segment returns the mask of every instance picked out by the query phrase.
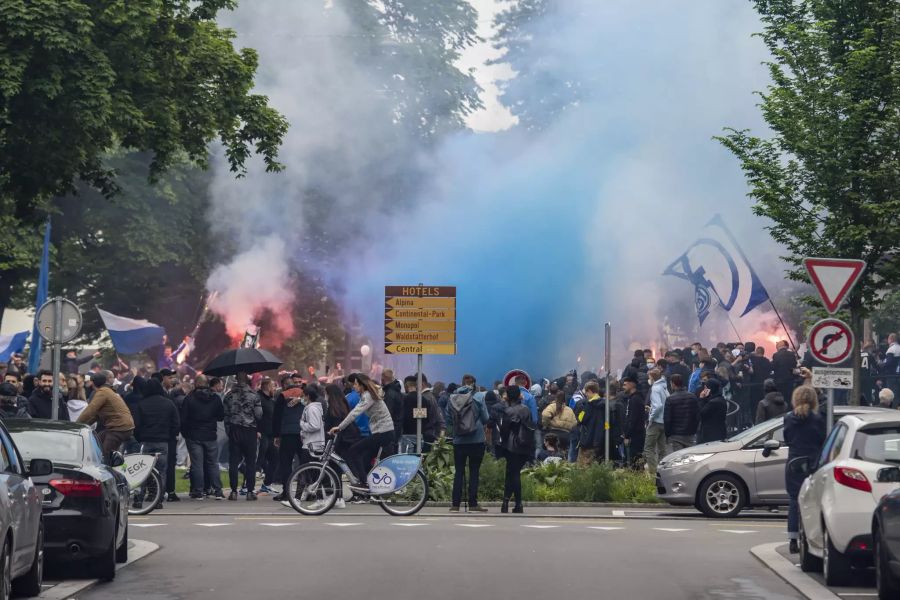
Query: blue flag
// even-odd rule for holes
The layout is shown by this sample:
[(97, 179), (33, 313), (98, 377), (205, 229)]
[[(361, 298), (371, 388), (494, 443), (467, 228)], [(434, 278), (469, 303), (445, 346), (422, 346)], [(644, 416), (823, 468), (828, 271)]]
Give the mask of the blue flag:
[(19, 354), (23, 352), (28, 338), (29, 332), (25, 331), (11, 335), (0, 335), (0, 362), (8, 362), (13, 354)]
[(708, 315), (713, 302), (710, 292), (714, 293), (719, 305), (727, 312), (737, 311), (741, 317), (769, 299), (769, 295), (737, 241), (726, 226), (720, 215), (715, 215), (702, 230), (701, 237), (665, 270), (663, 274), (675, 276), (690, 282), (695, 288), (695, 304), (701, 326)]
[[(36, 299), (35, 312), (47, 301), (49, 281), (49, 258), (51, 227), (51, 221), (48, 219), (45, 229), (44, 242), (39, 274)], [(41, 359), (42, 343), (42, 339), (39, 335), (38, 330), (37, 319), (36, 316), (31, 337), (31, 345), (29, 353), (28, 369), (30, 373), (37, 373), (39, 369)]]
[(112, 342), (117, 351), (122, 354), (135, 354), (152, 347), (161, 345), (166, 334), (165, 328), (147, 321), (119, 316), (97, 308), (110, 336)]

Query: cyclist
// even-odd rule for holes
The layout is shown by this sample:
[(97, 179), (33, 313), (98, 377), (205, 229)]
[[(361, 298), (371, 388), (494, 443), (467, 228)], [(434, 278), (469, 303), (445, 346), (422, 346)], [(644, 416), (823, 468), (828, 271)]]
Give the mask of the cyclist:
[(373, 460), (380, 450), (387, 452), (395, 440), (395, 435), (393, 419), (379, 388), (367, 375), (357, 374), (352, 388), (360, 395), (360, 401), (339, 425), (331, 428), (328, 433), (334, 435), (350, 426), (360, 414), (366, 414), (369, 418), (370, 435), (357, 442), (348, 449), (347, 462), (362, 487), (366, 488), (366, 476)]

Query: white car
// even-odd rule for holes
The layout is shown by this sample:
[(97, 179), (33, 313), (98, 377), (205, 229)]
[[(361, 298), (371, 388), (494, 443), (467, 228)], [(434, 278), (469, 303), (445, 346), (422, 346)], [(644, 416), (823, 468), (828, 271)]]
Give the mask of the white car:
[(897, 487), (897, 483), (879, 482), (879, 470), (900, 464), (900, 412), (887, 412), (846, 416), (837, 423), (825, 442), (815, 465), (803, 465), (803, 458), (789, 468), (801, 470), (808, 466), (809, 475), (805, 480), (799, 493), (800, 519), (799, 541), (801, 568), (805, 571), (823, 570), (827, 585), (841, 585), (846, 583), (855, 564), (870, 564), (872, 555), (872, 518), (875, 507), (881, 498)]

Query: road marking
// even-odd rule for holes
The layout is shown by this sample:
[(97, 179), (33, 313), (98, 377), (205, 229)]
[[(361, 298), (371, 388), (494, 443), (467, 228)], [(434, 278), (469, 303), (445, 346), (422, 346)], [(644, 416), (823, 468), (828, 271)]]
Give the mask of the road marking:
[(523, 525), (523, 527), (539, 529), (545, 529), (556, 528), (559, 526), (555, 525)]
[(144, 528), (157, 527), (164, 526), (167, 525), (163, 523), (145, 524), (132, 523), (131, 526)]
[(594, 526), (590, 526), (589, 529), (599, 530), (606, 531), (618, 530), (622, 530), (625, 528), (623, 527), (616, 527)]
[(860, 592), (858, 593), (839, 593), (838, 595), (842, 597), (877, 597), (878, 593), (866, 592)]
[(626, 516), (626, 514), (624, 510), (613, 510), (612, 512), (612, 516), (617, 517), (622, 517)]
[(686, 528), (653, 528), (654, 530), (668, 532), (679, 532), (690, 531), (690, 529)]
[(297, 523), (285, 522), (287, 523), (284, 522), (280, 523), (259, 523), (260, 525), (272, 527), (279, 527), (292, 526), (296, 524)]
[(363, 524), (361, 523), (351, 523), (341, 522), (339, 523), (324, 523), (327, 525), (338, 527), (344, 527), (357, 526)]
[(410, 527), (425, 526), (430, 525), (427, 523), (392, 523), (392, 525), (397, 526)]
[(718, 531), (729, 533), (740, 534), (757, 533), (757, 531), (749, 530), (739, 530), (725, 529), (721, 529)]
[(487, 524), (471, 524), (457, 523), (456, 526), (467, 527), (472, 528), (476, 528), (493, 527), (493, 525)]
[(231, 523), (196, 523), (195, 525), (206, 527), (215, 527), (226, 526), (231, 525)]
[(272, 521), (281, 520), (290, 521), (313, 520), (317, 520), (317, 517), (301, 516), (287, 516), (287, 517), (271, 515), (272, 516), (260, 517), (236, 517), (235, 521)]

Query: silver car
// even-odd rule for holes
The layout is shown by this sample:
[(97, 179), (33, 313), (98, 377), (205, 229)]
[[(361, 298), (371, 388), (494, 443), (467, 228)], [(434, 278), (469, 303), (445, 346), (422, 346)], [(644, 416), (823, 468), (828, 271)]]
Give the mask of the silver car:
[[(706, 443), (668, 454), (659, 464), (656, 481), (658, 498), (674, 505), (692, 505), (710, 517), (734, 517), (746, 507), (787, 505), (788, 499), (785, 484), (785, 466), (788, 454), (787, 448), (782, 448), (784, 418), (779, 417), (757, 425), (723, 441)], [(878, 407), (836, 406), (834, 410), (836, 420), (846, 415), (886, 410)]]

